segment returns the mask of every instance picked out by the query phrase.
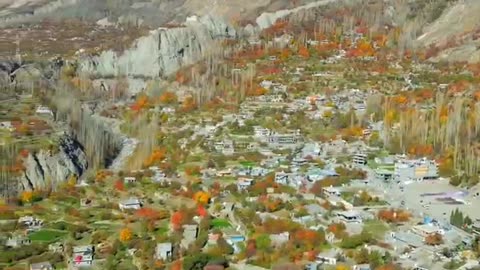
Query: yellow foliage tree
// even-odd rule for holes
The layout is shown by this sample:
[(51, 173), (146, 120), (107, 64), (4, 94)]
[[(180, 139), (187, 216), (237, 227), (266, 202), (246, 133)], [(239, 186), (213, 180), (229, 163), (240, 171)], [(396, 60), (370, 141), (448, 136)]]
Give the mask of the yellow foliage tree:
[(131, 240), (133, 236), (131, 229), (127, 228), (125, 228), (120, 231), (120, 235), (119, 237), (121, 242), (127, 242)]
[(30, 203), (32, 201), (33, 197), (33, 192), (31, 191), (25, 191), (21, 194), (21, 198), (22, 202), (26, 203)]
[(335, 268), (335, 270), (350, 270), (350, 269), (347, 265), (343, 264), (338, 264)]
[(208, 203), (210, 199), (210, 194), (206, 193), (208, 192), (199, 191), (198, 192), (194, 194), (194, 200), (198, 203), (203, 205)]

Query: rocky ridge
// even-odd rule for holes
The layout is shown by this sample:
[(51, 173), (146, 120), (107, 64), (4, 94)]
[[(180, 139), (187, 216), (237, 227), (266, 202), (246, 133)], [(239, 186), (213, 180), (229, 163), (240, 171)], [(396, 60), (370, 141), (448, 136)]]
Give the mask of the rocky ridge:
[(72, 177), (78, 178), (80, 176), (88, 169), (88, 163), (86, 155), (83, 150), (82, 146), (75, 140), (68, 136), (64, 136), (60, 142), (59, 148), (57, 153), (53, 153), (48, 150), (41, 150), (36, 153), (30, 153), (28, 157), (24, 160), (24, 164), (25, 170), (24, 174), (20, 179), (21, 188), (25, 190), (40, 190), (55, 189), (59, 184)]
[(234, 28), (222, 21), (211, 16), (204, 16), (199, 18), (195, 17), (189, 18), (183, 27), (169, 28), (161, 28), (154, 30), (147, 36), (138, 39), (133, 47), (125, 51), (118, 56), (116, 52), (110, 51), (106, 51), (96, 56), (84, 56), (79, 62), (79, 72), (85, 73), (99, 77), (108, 77), (121, 75), (125, 75), (135, 77), (155, 77), (172, 74), (184, 65), (193, 64), (209, 53), (213, 53), (213, 45), (215, 41), (225, 38), (235, 38), (237, 34)]

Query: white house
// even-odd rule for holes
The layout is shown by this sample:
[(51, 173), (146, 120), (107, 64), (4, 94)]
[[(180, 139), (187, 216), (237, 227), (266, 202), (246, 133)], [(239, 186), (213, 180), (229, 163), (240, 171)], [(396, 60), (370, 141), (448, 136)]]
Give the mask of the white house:
[(8, 130), (9, 131), (13, 131), (14, 129), (14, 128), (11, 122), (9, 121), (4, 121), (0, 122), (0, 129)]
[(92, 266), (94, 259), (94, 248), (91, 244), (86, 246), (78, 246), (73, 248), (72, 257), (72, 263), (74, 267), (87, 267)]
[(137, 181), (135, 177), (125, 177), (124, 179), (124, 183), (135, 183)]
[(123, 211), (133, 209), (133, 210), (137, 210), (141, 208), (142, 206), (142, 204), (139, 199), (135, 198), (130, 198), (119, 203), (119, 209)]
[(249, 187), (253, 185), (254, 180), (250, 178), (239, 178), (237, 182), (237, 188), (239, 191), (243, 191), (248, 189)]
[(54, 269), (51, 263), (49, 262), (43, 262), (39, 263), (34, 263), (30, 265), (30, 270), (52, 270)]
[(323, 252), (317, 255), (316, 262), (321, 264), (330, 265), (336, 265), (337, 263), (337, 256), (338, 252), (336, 250), (332, 249), (325, 252)]
[(158, 259), (165, 261), (169, 260), (171, 257), (173, 252), (173, 248), (172, 243), (168, 242), (164, 242), (166, 243), (161, 243), (157, 244), (155, 251), (155, 258)]
[(44, 106), (38, 106), (36, 110), (36, 113), (39, 114), (44, 114), (53, 116), (53, 113), (48, 107)]

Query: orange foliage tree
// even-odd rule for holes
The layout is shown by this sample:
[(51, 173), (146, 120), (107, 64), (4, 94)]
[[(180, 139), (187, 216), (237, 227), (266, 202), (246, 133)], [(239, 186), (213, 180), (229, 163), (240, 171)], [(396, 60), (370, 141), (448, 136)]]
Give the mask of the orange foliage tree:
[(166, 148), (162, 147), (163, 148), (155, 149), (152, 153), (144, 162), (144, 166), (147, 167), (148, 167), (156, 163), (164, 160), (166, 156)]
[(197, 210), (197, 212), (198, 216), (203, 217), (204, 217), (208, 216), (208, 212), (207, 211), (203, 205), (198, 205)]
[(340, 238), (338, 239), (345, 237), (347, 233), (346, 232), (346, 227), (344, 223), (333, 223), (328, 226), (327, 231), (328, 231), (334, 234), (336, 238)]
[(189, 96), (185, 98), (182, 105), (182, 111), (185, 112), (189, 112), (197, 108), (197, 105), (193, 97), (191, 96)]
[(257, 88), (253, 88), (247, 89), (246, 94), (248, 96), (259, 96), (264, 95), (268, 92), (267, 91), (265, 88), (261, 87), (255, 87)]
[(439, 245), (443, 243), (443, 238), (441, 234), (437, 233), (433, 234), (431, 234), (427, 236), (426, 236), (424, 240), (427, 245), (433, 245), (431, 246), (438, 245)]
[(120, 241), (125, 242), (127, 242), (131, 240), (133, 236), (133, 232), (129, 228), (125, 228), (120, 231), (120, 235), (119, 237)]
[(152, 220), (154, 221), (165, 218), (169, 215), (168, 214), (166, 211), (159, 211), (151, 208), (145, 207), (140, 209), (135, 212), (135, 216), (136, 216), (143, 219)]
[(176, 102), (177, 102), (177, 97), (175, 93), (170, 91), (166, 91), (164, 92), (163, 92), (159, 99), (161, 103), (166, 104), (172, 104)]
[(142, 110), (148, 107), (149, 105), (148, 96), (144, 95), (140, 95), (137, 99), (136, 101), (131, 107), (132, 110), (137, 112)]
[(310, 54), (308, 48), (302, 45), (302, 46), (299, 47), (298, 52), (299, 55), (304, 58), (309, 58), (310, 56)]
[(28, 203), (32, 202), (33, 196), (35, 194), (31, 191), (24, 191), (21, 195), (21, 201), (24, 203)]
[(184, 172), (185, 170), (185, 174), (189, 176), (192, 176), (200, 174), (200, 170), (201, 170), (199, 166), (193, 165), (189, 165), (191, 166), (186, 166)]
[(324, 234), (313, 230), (307, 229), (300, 229), (295, 232), (292, 239), (297, 245), (305, 246), (308, 251), (308, 249), (312, 249), (315, 247), (325, 243), (325, 238)]
[(417, 156), (429, 156), (433, 154), (433, 146), (430, 144), (426, 144), (428, 145), (414, 145), (409, 148), (409, 154)]
[(123, 181), (121, 179), (117, 180), (114, 184), (114, 188), (118, 191), (123, 191), (125, 190), (125, 186)]
[(403, 210), (397, 210), (391, 209), (387, 210), (383, 209), (378, 212), (378, 218), (387, 222), (392, 223), (397, 223), (406, 222), (410, 220), (411, 214)]
[(185, 214), (180, 211), (176, 211), (171, 217), (171, 222), (173, 229), (178, 230), (180, 229), (185, 219)]
[(203, 191), (199, 191), (195, 193), (193, 199), (199, 204), (203, 205), (208, 204), (208, 203), (210, 200), (210, 194), (206, 192)]

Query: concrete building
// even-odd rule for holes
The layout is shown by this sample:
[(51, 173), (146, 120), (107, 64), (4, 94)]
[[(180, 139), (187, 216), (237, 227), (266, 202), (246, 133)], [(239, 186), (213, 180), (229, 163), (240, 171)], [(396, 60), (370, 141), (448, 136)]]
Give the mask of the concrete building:
[(352, 160), (353, 164), (357, 165), (362, 166), (367, 164), (367, 160), (368, 156), (366, 154), (362, 153), (357, 153), (352, 156)]
[(49, 262), (43, 262), (39, 263), (35, 263), (30, 265), (30, 270), (52, 270), (54, 269), (51, 263)]
[(135, 198), (130, 198), (119, 203), (119, 209), (122, 211), (131, 209), (133, 210), (137, 210), (141, 208), (142, 206), (142, 204), (139, 199)]
[(337, 215), (341, 220), (350, 223), (361, 223), (362, 221), (360, 214), (355, 211), (341, 211), (343, 212), (338, 212)]
[(72, 262), (73, 266), (78, 267), (87, 267), (92, 266), (94, 259), (94, 248), (91, 244), (86, 246), (78, 246), (73, 248), (72, 257)]
[(437, 165), (435, 161), (426, 159), (427, 158), (423, 158), (418, 160), (402, 160), (395, 163), (394, 172), (394, 179), (398, 181), (418, 181), (436, 179), (438, 178), (438, 169)]
[(173, 248), (172, 243), (168, 242), (164, 242), (166, 243), (161, 243), (157, 244), (155, 251), (155, 257), (156, 259), (160, 259), (164, 261), (168, 261), (171, 257), (173, 252)]
[(376, 169), (375, 172), (375, 177), (378, 179), (385, 181), (389, 181), (393, 179), (394, 173), (394, 172), (389, 170), (383, 169)]

